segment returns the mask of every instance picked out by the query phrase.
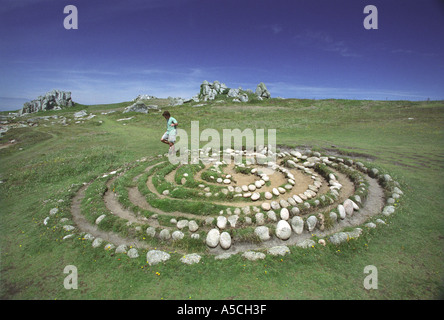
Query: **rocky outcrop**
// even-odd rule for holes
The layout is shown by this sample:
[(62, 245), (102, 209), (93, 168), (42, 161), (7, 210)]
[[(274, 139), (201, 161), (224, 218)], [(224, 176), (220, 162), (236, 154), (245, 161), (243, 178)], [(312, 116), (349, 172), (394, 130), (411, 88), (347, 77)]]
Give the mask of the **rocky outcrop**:
[(132, 101), (136, 102), (142, 100), (158, 99), (154, 96), (146, 95), (147, 94), (142, 94), (140, 95), (139, 95)]
[[(229, 98), (233, 98), (232, 102), (249, 102), (249, 95), (247, 94), (254, 95), (253, 91), (249, 89), (244, 90), (240, 87), (236, 89), (234, 88), (228, 88), (225, 84), (218, 81), (217, 80), (212, 83), (205, 80), (201, 85), (199, 94), (195, 96), (188, 100), (184, 101), (185, 103), (190, 102), (210, 101), (215, 99), (217, 95), (224, 95)], [(259, 100), (267, 99), (271, 97), (270, 93), (267, 89), (264, 83), (261, 82), (257, 87), (255, 94)]]
[(40, 96), (36, 99), (25, 103), (21, 111), (20, 110), (20, 115), (22, 115), (41, 111), (54, 110), (59, 110), (64, 107), (70, 107), (74, 105), (74, 103), (71, 98), (71, 92), (67, 92), (58, 90), (54, 90), (47, 93), (43, 96)]
[(263, 82), (261, 82), (257, 87), (255, 93), (261, 100), (264, 99), (268, 99), (271, 97), (270, 93)]
[(228, 93), (228, 89), (226, 85), (216, 80), (211, 85), (208, 81), (204, 80), (200, 87), (200, 92), (198, 96), (199, 101), (203, 101), (214, 100), (217, 94), (226, 94)]
[(146, 105), (141, 101), (137, 101), (137, 102), (125, 108), (126, 109), (122, 112), (124, 113), (133, 112), (141, 113), (145, 113), (145, 114), (149, 113), (149, 110), (158, 110), (158, 106), (156, 105)]

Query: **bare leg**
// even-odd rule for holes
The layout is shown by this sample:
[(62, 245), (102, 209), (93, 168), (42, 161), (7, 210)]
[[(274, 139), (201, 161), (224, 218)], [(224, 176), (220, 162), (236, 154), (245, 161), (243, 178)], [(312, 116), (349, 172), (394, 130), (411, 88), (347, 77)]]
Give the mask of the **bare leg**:
[(169, 149), (169, 153), (171, 154), (175, 154), (175, 147), (174, 143), (170, 142), (169, 143), (170, 147)]

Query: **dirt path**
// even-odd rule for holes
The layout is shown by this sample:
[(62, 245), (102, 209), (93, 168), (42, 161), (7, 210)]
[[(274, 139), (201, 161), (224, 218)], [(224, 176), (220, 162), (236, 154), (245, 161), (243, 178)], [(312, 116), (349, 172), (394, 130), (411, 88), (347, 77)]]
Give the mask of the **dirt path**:
[[(204, 217), (192, 214), (175, 211), (171, 212), (166, 212), (152, 206), (147, 202), (145, 197), (141, 194), (137, 187), (130, 187), (128, 191), (129, 200), (135, 205), (141, 208), (152, 212), (160, 215), (164, 215), (178, 217), (182, 217), (190, 219), (199, 220), (203, 220), (207, 217)], [(151, 185), (149, 186), (150, 191), (154, 191), (150, 187), (151, 187), (155, 190), (154, 186), (151, 181)], [(135, 183), (140, 177), (141, 175), (136, 176), (133, 180)], [(152, 168), (150, 167), (144, 171), (148, 171)], [(166, 198), (166, 197), (162, 195), (162, 198)], [(154, 219), (149, 219), (152, 220)]]
[(110, 212), (110, 213), (118, 216), (132, 223), (151, 224), (147, 218), (142, 216), (138, 216), (133, 212), (123, 207), (120, 203), (117, 198), (117, 194), (112, 191), (110, 185), (119, 177), (115, 177), (109, 180), (107, 184), (108, 189), (105, 193), (103, 199), (106, 207)]
[(79, 190), (72, 200), (71, 207), (71, 212), (74, 222), (78, 228), (82, 231), (90, 234), (97, 238), (101, 238), (108, 242), (112, 243), (117, 246), (124, 244), (128, 246), (132, 246), (136, 248), (149, 248), (148, 244), (141, 242), (136, 239), (124, 238), (117, 234), (111, 232), (100, 230), (97, 226), (92, 224), (88, 222), (81, 212), (81, 203), (85, 196), (85, 192), (89, 185), (90, 184), (86, 184)]

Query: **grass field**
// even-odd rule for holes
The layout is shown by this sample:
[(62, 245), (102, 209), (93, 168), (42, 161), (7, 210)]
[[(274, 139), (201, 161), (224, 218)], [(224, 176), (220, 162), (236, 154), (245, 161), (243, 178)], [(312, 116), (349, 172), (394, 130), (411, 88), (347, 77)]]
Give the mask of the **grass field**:
[[(444, 102), (325, 100), (274, 99), (240, 104), (211, 102), (202, 107), (184, 106), (166, 107), (167, 100), (152, 101), (170, 112), (180, 122), (180, 128), (190, 132), (190, 121), (199, 121), (200, 130), (212, 127), (222, 133), (222, 129), (277, 129), (277, 142), (279, 146), (299, 147), (306, 146), (316, 151), (340, 153), (381, 169), (399, 182), (405, 194), (396, 212), (388, 218), (388, 224), (369, 231), (363, 236), (338, 248), (332, 245), (310, 249), (292, 248), (292, 254), (281, 258), (267, 256), (266, 260), (248, 261), (238, 255), (224, 261), (204, 256), (200, 264), (189, 266), (174, 258), (164, 264), (149, 266), (143, 253), (136, 259), (110, 254), (104, 250), (96, 249), (81, 239), (61, 240), (62, 230), (45, 228), (43, 221), (52, 207), (57, 206), (62, 213), (69, 215), (70, 201), (76, 190), (75, 186), (141, 158), (166, 153), (168, 147), (159, 141), (165, 129), (165, 121), (157, 111), (147, 114), (121, 114), (123, 108), (131, 103), (87, 106), (77, 105), (71, 109), (29, 115), (24, 119), (57, 114), (72, 119), (74, 111), (84, 110), (97, 116), (77, 125), (73, 119), (66, 127), (53, 120), (39, 120), (39, 126), (11, 129), (0, 140), (2, 146), (13, 138), (18, 142), (0, 150), (1, 274), (1, 299), (274, 299), (435, 299), (442, 295), (444, 260), (443, 254), (444, 232), (443, 206), (444, 182)], [(66, 265), (74, 265), (78, 268), (79, 285), (77, 290), (66, 290), (62, 284), (66, 276), (63, 272)], [(378, 290), (366, 290), (363, 285), (366, 265), (375, 265), (378, 270)], [(116, 121), (128, 117), (135, 117), (126, 121)], [(103, 115), (113, 109), (118, 112)]]

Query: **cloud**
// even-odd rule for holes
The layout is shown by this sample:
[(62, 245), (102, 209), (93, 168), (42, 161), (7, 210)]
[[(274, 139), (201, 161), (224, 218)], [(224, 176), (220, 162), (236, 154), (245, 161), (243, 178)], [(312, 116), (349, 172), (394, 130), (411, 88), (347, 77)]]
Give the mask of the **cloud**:
[(345, 41), (341, 40), (337, 40), (332, 37), (328, 34), (324, 32), (320, 31), (315, 31), (307, 30), (302, 33), (295, 36), (294, 38), (300, 46), (313, 48), (324, 51), (336, 53), (344, 57), (359, 57), (360, 55), (353, 52), (351, 50), (348, 46)]

